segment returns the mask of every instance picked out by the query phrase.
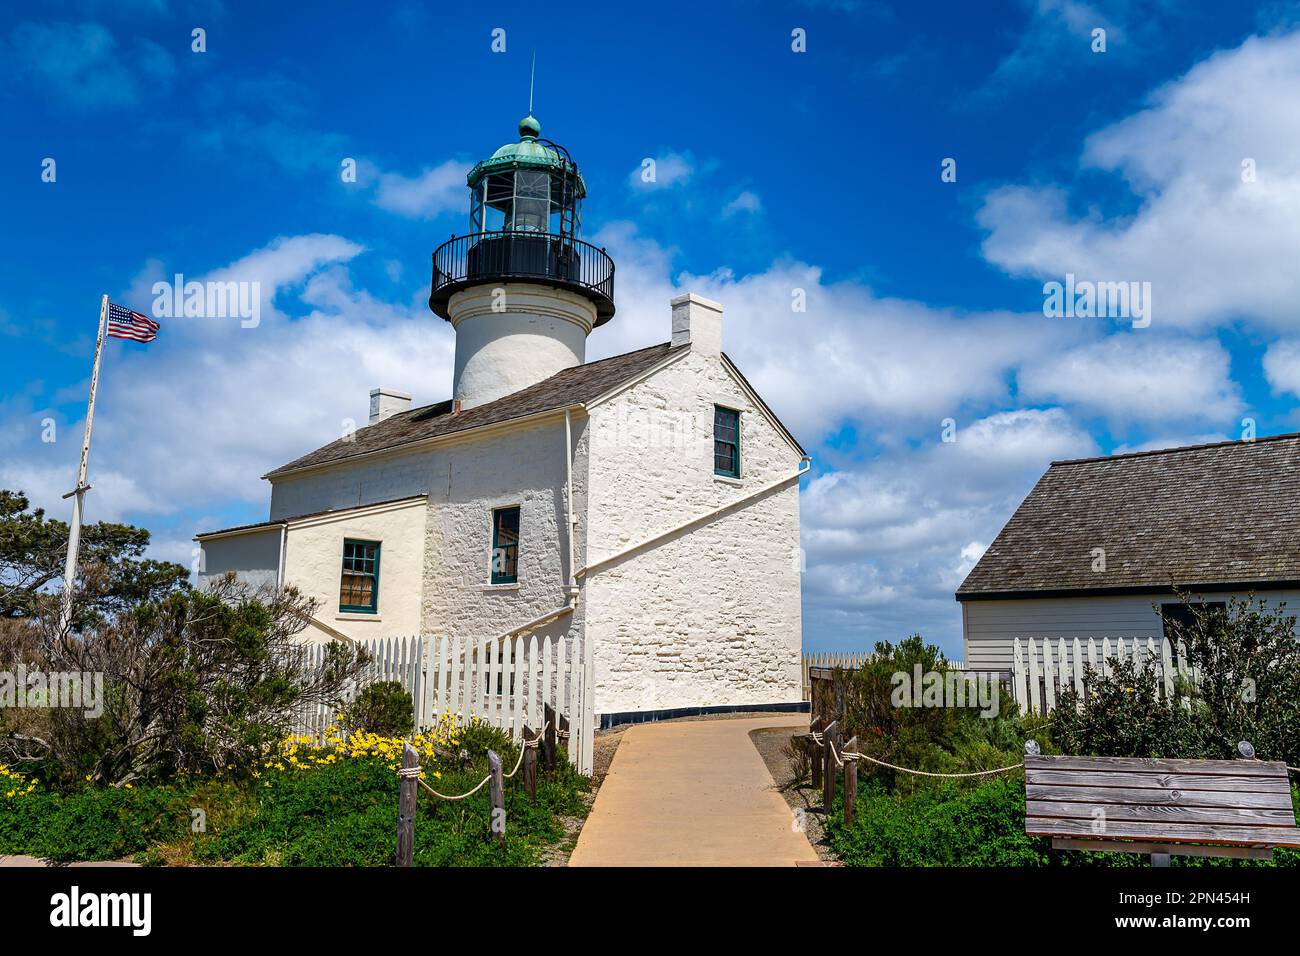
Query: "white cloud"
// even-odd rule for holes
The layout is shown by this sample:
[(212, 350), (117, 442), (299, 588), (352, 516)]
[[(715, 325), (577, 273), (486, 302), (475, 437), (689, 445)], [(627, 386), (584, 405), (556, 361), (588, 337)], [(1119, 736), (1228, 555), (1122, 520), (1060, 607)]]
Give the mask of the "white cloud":
[[(620, 311), (614, 321), (592, 334), (588, 356), (601, 357), (669, 339), (671, 297), (692, 290), (724, 305), (724, 347), (802, 441), (815, 442), (847, 420), (890, 430), (923, 422), (937, 430), (940, 418), (957, 414), (969, 403), (1009, 400), (1009, 375), (1016, 366), (1075, 340), (1078, 329), (1045, 321), (1040, 314), (972, 313), (938, 309), (913, 301), (876, 297), (869, 289), (851, 282), (826, 282), (819, 267), (789, 260), (777, 262), (761, 273), (738, 277), (726, 269), (703, 277), (682, 273), (670, 279), (670, 251), (639, 237), (626, 223), (607, 226), (593, 241), (608, 248), (618, 265), (616, 295)], [(793, 310), (800, 294), (806, 303), (806, 312)]]
[(628, 175), (628, 182), (634, 189), (643, 190), (662, 189), (678, 185), (682, 185), (691, 180), (696, 171), (696, 163), (689, 154), (669, 151), (655, 157), (646, 157), (651, 166), (644, 161)]
[(1210, 444), (1239, 439), (1240, 435), (1232, 436), (1218, 432), (1169, 435), (1164, 434), (1135, 443), (1117, 445), (1110, 453), (1116, 455), (1185, 447), (1195, 445)]
[(1153, 333), (1148, 330), (1117, 334), (1085, 345), (1048, 356), (1024, 368), (1019, 375), (1021, 394), (1030, 400), (1063, 403), (1100, 414), (1116, 422), (1161, 423), (1179, 421), (1222, 422), (1237, 415), (1243, 407), (1237, 386), (1230, 377), (1230, 357), (1216, 340), (1195, 340)]
[(425, 170), (413, 178), (390, 172), (379, 172), (374, 203), (385, 210), (409, 217), (428, 219), (447, 212), (462, 212), (468, 208), (466, 176), (470, 168), (468, 164), (449, 159), (438, 166)]
[[(1133, 214), (1107, 216), (1095, 209), (1083, 215), (1072, 215), (1061, 190), (1014, 185), (991, 192), (977, 218), (989, 233), (982, 247), (986, 258), (1014, 274), (1058, 280), (1073, 272), (1079, 279), (1152, 282), (1154, 326), (1205, 327), (1237, 316), (1273, 328), (1295, 328), (1295, 304), (1300, 294), (1300, 134), (1300, 31), (1284, 35), (1251, 38), (1236, 49), (1217, 53), (1156, 91), (1145, 109), (1092, 135), (1086, 143), (1081, 165), (1122, 174), (1142, 204)], [(1254, 161), (1255, 182), (1242, 181), (1244, 160)]]
[[(342, 434), (345, 418), (364, 425), (369, 389), (381, 384), (407, 389), (422, 403), (442, 399), (450, 392), (451, 331), (426, 311), (423, 290), (415, 290), (406, 306), (383, 302), (352, 286), (346, 263), (360, 253), (361, 246), (335, 235), (284, 237), (222, 268), (186, 279), (257, 279), (263, 283), (263, 321), (257, 328), (242, 328), (235, 319), (169, 319), (156, 343), (143, 347), (112, 341), (106, 345), (95, 424), (90, 477), (95, 486), (87, 504), (93, 518), (131, 516), (149, 526), (149, 517), (243, 501), (263, 510), (270, 491), (260, 475)], [(60, 422), (57, 445), (41, 445), (36, 427), (0, 436), (0, 486), (25, 488), (35, 502), (61, 515), (67, 506), (59, 500), (74, 473), (82, 422)], [(85, 382), (66, 388), (64, 398), (84, 402)], [(285, 309), (266, 315), (275, 300)], [(155, 263), (163, 279), (171, 276)]]
[(804, 579), (807, 628), (822, 640), (858, 640), (866, 630), (895, 640), (915, 631), (943, 641), (948, 653), (960, 656), (953, 592), (1051, 460), (1097, 454), (1094, 440), (1060, 408), (1002, 411), (958, 427), (956, 442), (940, 442), (938, 429), (923, 446), (891, 451), (853, 470), (831, 472), (812, 479), (801, 499), (802, 541), (808, 563)]
[(1285, 339), (1274, 343), (1268, 347), (1263, 359), (1263, 367), (1267, 381), (1276, 394), (1288, 393), (1300, 397), (1300, 341), (1293, 339)]
[[(138, 476), (113, 468), (96, 467), (92, 476), (93, 491), (86, 496), (86, 521), (91, 522), (102, 520), (117, 521), (130, 514), (171, 514), (177, 509), (175, 503), (160, 498), (143, 485)], [(76, 454), (57, 456), (63, 460), (56, 464), (42, 464), (36, 461), (12, 461), (0, 464), (0, 488), (22, 490), (35, 507), (44, 507), (52, 518), (67, 520), (71, 505), (61, 497), (75, 485)], [(69, 430), (63, 440), (69, 449), (74, 443), (79, 451), (82, 434), (79, 422), (75, 430)]]
[(762, 210), (762, 203), (760, 197), (752, 191), (744, 190), (724, 206), (722, 213), (724, 218), (729, 218), (738, 214), (745, 213), (752, 214)]
[(1106, 31), (1107, 50), (1122, 39), (1121, 31), (1115, 21), (1100, 10), (1098, 5), (1075, 0), (1026, 0), (1028, 21), (1019, 33), (1019, 40), (1015, 48), (1001, 60), (982, 93), (989, 94), (1013, 84), (1035, 80), (1060, 72), (1059, 67), (1062, 60), (1073, 57), (1076, 61), (1085, 56), (1105, 56), (1092, 52), (1093, 30), (1100, 28)]
[(27, 22), (17, 25), (11, 37), (8, 50), (0, 49), (10, 68), (22, 74), (35, 90), (51, 93), (72, 106), (83, 109), (129, 106), (139, 102), (143, 91), (169, 83), (176, 69), (171, 53), (152, 41), (137, 37), (128, 49), (122, 48), (112, 33), (102, 25), (92, 22), (39, 24)]

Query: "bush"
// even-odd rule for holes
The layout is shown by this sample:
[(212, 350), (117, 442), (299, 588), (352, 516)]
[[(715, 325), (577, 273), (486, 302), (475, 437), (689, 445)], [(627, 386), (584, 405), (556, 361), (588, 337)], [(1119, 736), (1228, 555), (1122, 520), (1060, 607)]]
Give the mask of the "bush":
[(410, 734), (414, 727), (414, 708), (410, 695), (399, 682), (387, 681), (368, 685), (360, 691), (348, 709), (347, 722), (353, 728), (389, 737), (403, 737)]
[[(263, 761), (252, 775), (229, 780), (199, 779), (170, 786), (108, 788), (90, 787), (67, 794), (35, 788), (0, 792), (0, 855), (23, 853), (60, 861), (115, 859), (132, 855), (144, 863), (310, 866), (384, 866), (393, 863), (399, 785), (388, 741), (359, 755), (295, 762), (288, 756)], [(536, 801), (528, 799), (518, 778), (506, 781), (507, 842), (499, 846), (490, 833), (490, 805), (486, 787), (465, 800), (442, 801), (423, 791), (419, 794), (414, 863), (426, 866), (531, 866), (541, 862), (542, 849), (565, 836), (560, 817), (585, 815), (584, 780), (566, 761), (553, 772), (539, 774)], [(498, 750), (510, 771), (519, 753), (498, 728), (475, 725), (468, 746), (474, 757), (454, 758), (454, 767), (439, 759), (422, 756), (431, 785), (447, 795), (467, 792), (485, 776), (487, 748)], [(203, 832), (191, 832), (194, 810), (202, 810)]]
[(0, 855), (23, 853), (60, 862), (82, 860), (110, 860), (139, 852), (153, 843), (178, 837), (190, 827), (190, 803), (183, 791), (168, 787), (148, 788), (89, 788), (69, 795), (40, 790), (8, 801), (0, 793)]
[[(978, 707), (924, 706), (899, 706), (895, 691), (899, 685), (896, 675), (920, 672), (947, 675), (950, 669), (942, 652), (915, 634), (896, 645), (880, 641), (871, 659), (854, 672), (841, 672), (844, 682), (843, 718), (840, 727), (846, 741), (856, 735), (861, 752), (896, 765), (933, 772), (963, 772), (985, 770), (1016, 763), (1021, 759), (1024, 730), (1014, 700), (996, 684), (996, 715), (985, 716)], [(903, 774), (863, 761), (861, 773), (880, 782), (887, 791), (911, 792), (935, 786), (934, 780)], [(952, 672), (959, 679), (964, 673)]]
[(928, 788), (908, 797), (897, 797), (876, 786), (860, 794), (854, 827), (844, 827), (842, 813), (836, 813), (827, 823), (831, 845), (848, 866), (1046, 866), (1050, 840), (1024, 835), (1024, 786), (1019, 780), (998, 780), (965, 791), (951, 784)]
[(1053, 713), (1052, 739), (1063, 752), (1076, 755), (1169, 758), (1220, 758), (1230, 756), (1224, 748), (1216, 746), (1203, 724), (1192, 711), (1180, 706), (1171, 706), (1159, 696), (1157, 678), (1152, 670), (1139, 668), (1132, 660), (1122, 661), (1110, 661), (1110, 677), (1085, 667), (1086, 703), (1080, 708), (1073, 688), (1062, 694)]
[(86, 780), (111, 787), (162, 783), (182, 773), (228, 773), (250, 765), (289, 733), (296, 713), (319, 703), (334, 704), (368, 660), (361, 650), (337, 641), (328, 645), (323, 667), (309, 666), (296, 640), (317, 606), (292, 588), (271, 592), (252, 590), (228, 576), (208, 592), (186, 591), (132, 607), (72, 638), (42, 619), (20, 629), (0, 629), (0, 665), (20, 661), (35, 671), (102, 675), (102, 697), (97, 708), (0, 708), (0, 762), (32, 765), (45, 783), (68, 791)]
[[(973, 866), (977, 867), (1070, 866), (1145, 867), (1148, 861), (1144, 855), (1112, 852), (1101, 853), (1052, 850), (1050, 838), (1029, 836), (1024, 833), (1025, 791), (1021, 779), (1001, 779), (966, 790), (946, 783), (905, 797), (889, 794), (876, 784), (860, 792), (854, 826), (845, 827), (840, 804), (826, 823), (831, 847), (847, 866)], [(1218, 858), (1174, 857), (1174, 866), (1269, 865), (1258, 862)], [(1281, 866), (1300, 866), (1300, 852), (1278, 849), (1274, 864)]]
[(1300, 766), (1300, 644), (1295, 635), (1296, 619), (1281, 605), (1271, 609), (1252, 598), (1233, 598), (1226, 609), (1215, 608), (1181, 595), (1191, 606), (1191, 622), (1171, 622), (1174, 640), (1182, 640), (1188, 664), (1199, 671), (1195, 686), (1178, 686), (1177, 694), (1189, 696), (1188, 707), (1159, 698), (1154, 674), (1129, 662), (1110, 661), (1110, 676), (1087, 667), (1083, 706), (1072, 689), (1062, 695), (1054, 712), (1054, 741), (1064, 752), (1100, 756), (1235, 759), (1237, 741), (1251, 741), (1259, 757)]

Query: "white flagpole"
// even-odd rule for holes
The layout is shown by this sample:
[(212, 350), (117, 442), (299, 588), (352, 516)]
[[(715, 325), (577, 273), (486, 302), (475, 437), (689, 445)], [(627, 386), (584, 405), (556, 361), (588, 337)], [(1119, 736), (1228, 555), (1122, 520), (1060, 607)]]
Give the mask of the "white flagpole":
[(91, 487), (86, 480), (96, 395), (100, 371), (101, 355), (105, 335), (109, 298), (105, 293), (101, 300), (101, 307), (87, 411), (76, 486), (73, 491), (62, 497), (73, 497), (73, 508), (64, 578), (64, 589), (61, 630), (66, 632), (70, 626), (76, 577), (80, 535), (85, 492)]

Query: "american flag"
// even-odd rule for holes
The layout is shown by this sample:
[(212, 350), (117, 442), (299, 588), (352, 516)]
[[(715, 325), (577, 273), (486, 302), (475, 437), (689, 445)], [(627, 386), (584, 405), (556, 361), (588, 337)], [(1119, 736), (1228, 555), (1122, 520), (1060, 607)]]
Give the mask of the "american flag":
[(142, 314), (109, 302), (107, 334), (111, 337), (116, 337), (147, 343), (156, 339), (160, 325)]

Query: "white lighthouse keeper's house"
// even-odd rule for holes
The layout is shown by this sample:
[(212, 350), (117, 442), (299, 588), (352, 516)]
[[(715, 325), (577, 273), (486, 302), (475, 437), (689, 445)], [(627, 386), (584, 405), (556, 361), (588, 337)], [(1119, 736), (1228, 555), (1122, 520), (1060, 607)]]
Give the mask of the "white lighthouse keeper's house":
[(481, 641), (525, 635), (572, 635), (593, 657), (594, 709), (605, 725), (720, 709), (799, 709), (801, 646), (799, 480), (808, 456), (723, 351), (723, 306), (691, 293), (672, 299), (669, 341), (599, 361), (585, 362), (586, 337), (614, 317), (614, 265), (605, 252), (578, 239), (585, 184), (566, 150), (542, 138), (532, 115), (519, 124), (520, 137), (470, 171), (471, 231), (435, 250), (430, 309), (456, 329), (453, 395), (448, 401), (411, 409), (409, 394), (382, 387), (371, 391), (369, 425), (267, 473), (272, 491), (268, 522), (199, 534), (204, 581), (232, 570), (252, 582), (293, 584), (321, 602), (313, 627), (318, 638), (450, 635)]

